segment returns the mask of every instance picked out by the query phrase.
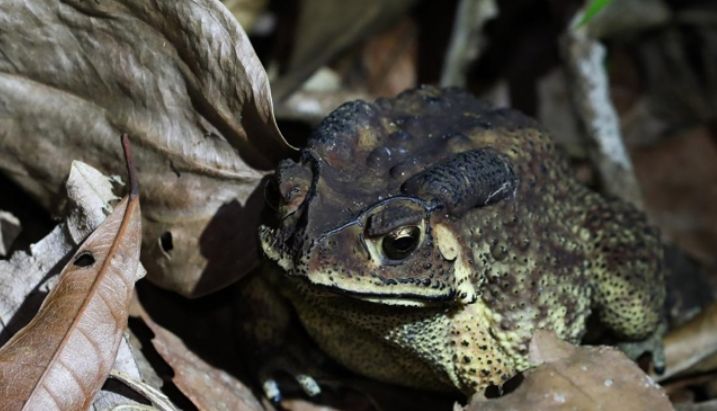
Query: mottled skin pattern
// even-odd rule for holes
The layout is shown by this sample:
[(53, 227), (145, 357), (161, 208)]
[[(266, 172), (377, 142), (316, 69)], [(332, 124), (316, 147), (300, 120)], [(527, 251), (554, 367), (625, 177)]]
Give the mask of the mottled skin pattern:
[[(353, 102), (342, 106), (321, 123), (302, 152), (300, 162), (284, 161), (277, 173), (278, 204), (277, 223), (262, 226), (260, 234), (264, 252), (283, 270), (276, 282), (294, 306), (305, 328), (325, 352), (354, 371), (380, 380), (434, 390), (460, 390), (468, 395), (503, 382), (528, 366), (527, 346), (535, 329), (550, 329), (567, 341), (578, 342), (585, 331), (586, 318), (593, 312), (611, 332), (623, 340), (641, 340), (651, 335), (659, 322), (664, 293), (661, 249), (656, 231), (647, 224), (643, 215), (625, 203), (607, 199), (581, 186), (545, 131), (533, 121), (514, 111), (488, 107), (465, 92), (424, 87), (377, 103)], [(386, 233), (409, 238), (418, 245), (398, 252)], [(465, 184), (458, 189), (441, 186), (448, 178), (452, 184)]]

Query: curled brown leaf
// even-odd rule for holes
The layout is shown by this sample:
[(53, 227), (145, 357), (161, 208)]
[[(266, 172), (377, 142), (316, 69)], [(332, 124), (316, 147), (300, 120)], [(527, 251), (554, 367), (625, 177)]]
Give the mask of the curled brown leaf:
[(715, 330), (717, 326), (717, 302), (703, 310), (700, 314), (681, 326), (669, 332), (664, 338), (665, 352), (667, 363), (665, 374), (655, 377), (663, 381), (680, 373), (707, 371), (714, 370), (717, 353), (717, 334)]
[(141, 219), (138, 196), (130, 195), (122, 200), (108, 217), (82, 244), (63, 270), (56, 285), (48, 295), (36, 316), (0, 349), (0, 410), (29, 409), (47, 410), (56, 409), (87, 409), (106, 378), (114, 361), (127, 322), (128, 308), (138, 271), (141, 236)]

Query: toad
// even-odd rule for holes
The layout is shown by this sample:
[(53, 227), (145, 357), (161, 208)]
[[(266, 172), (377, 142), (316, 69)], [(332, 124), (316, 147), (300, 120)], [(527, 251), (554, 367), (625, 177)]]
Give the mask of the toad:
[(275, 174), (275, 221), (260, 227), (260, 240), (265, 254), (281, 271), (274, 283), (291, 303), (307, 332), (325, 353), (353, 371), (383, 381), (430, 390), (458, 390), (468, 395), (502, 383), (530, 365), (527, 354), (532, 334), (538, 329), (551, 330), (563, 339), (577, 344), (586, 332), (586, 319), (592, 315), (619, 340), (633, 342), (649, 340), (657, 331), (665, 296), (662, 251), (657, 230), (649, 225), (641, 212), (621, 200), (605, 197), (582, 186), (546, 131), (538, 123), (513, 110), (492, 108), (463, 90), (423, 87), (371, 103), (356, 101), (340, 106), (316, 128), (297, 161), (283, 160)]

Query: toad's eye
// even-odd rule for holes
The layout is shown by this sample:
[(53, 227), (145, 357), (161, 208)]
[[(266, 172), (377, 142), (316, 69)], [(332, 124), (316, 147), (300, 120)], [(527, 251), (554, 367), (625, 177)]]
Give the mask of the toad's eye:
[(384, 236), (382, 242), (382, 250), (385, 256), (386, 257), (391, 260), (402, 260), (408, 257), (419, 245), (421, 232), (418, 226), (403, 226)]

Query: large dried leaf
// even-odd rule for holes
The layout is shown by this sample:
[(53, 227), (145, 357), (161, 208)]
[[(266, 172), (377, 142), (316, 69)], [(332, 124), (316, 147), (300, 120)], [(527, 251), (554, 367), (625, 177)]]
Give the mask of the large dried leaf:
[(143, 262), (154, 282), (187, 295), (203, 294), (229, 283), (256, 265), (257, 245), (255, 230), (263, 198), (258, 186), (266, 171), (290, 149), (275, 125), (267, 78), (244, 32), (224, 6), (216, 0), (160, 0), (154, 1), (4, 0), (0, 6), (0, 169), (51, 209), (62, 188), (63, 177), (73, 158), (95, 165), (106, 174), (120, 174), (123, 167), (115, 140), (121, 132), (131, 133), (143, 184), (144, 229)]
[(0, 350), (0, 395), (3, 409), (86, 409), (103, 383), (114, 361), (127, 319), (127, 312), (138, 270), (141, 235), (141, 220), (138, 196), (124, 198), (113, 212), (82, 245), (64, 269), (57, 284), (46, 298), (38, 313), (29, 324), (12, 337)]
[(620, 410), (627, 411), (660, 410), (669, 410), (673, 409), (666, 395), (656, 383), (623, 354), (616, 349), (608, 347), (575, 347), (558, 339), (554, 334), (544, 331), (537, 331), (531, 342), (530, 353), (531, 362), (539, 366), (526, 372), (524, 382), (513, 392), (503, 397), (491, 400), (476, 398), (466, 407), (466, 411), (515, 410)]

